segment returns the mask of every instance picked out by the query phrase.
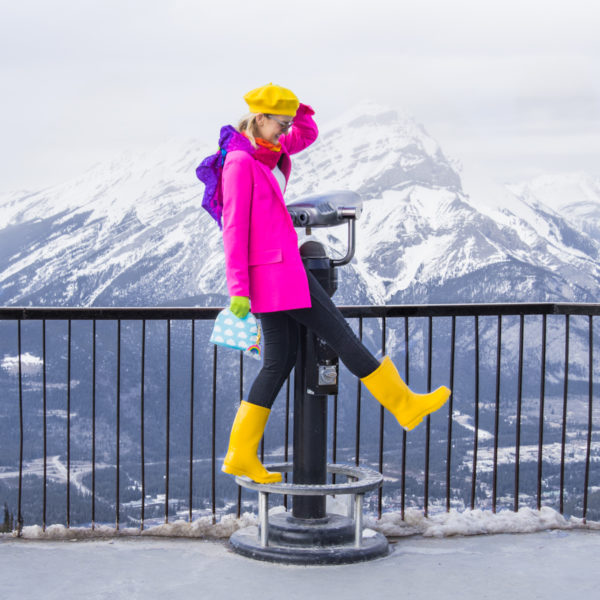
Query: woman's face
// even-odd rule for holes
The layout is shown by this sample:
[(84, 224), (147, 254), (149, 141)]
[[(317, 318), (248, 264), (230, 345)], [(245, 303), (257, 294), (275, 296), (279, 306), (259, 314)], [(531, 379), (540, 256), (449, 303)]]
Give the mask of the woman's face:
[(259, 114), (256, 120), (256, 122), (260, 137), (274, 144), (278, 143), (280, 137), (286, 133), (289, 129), (293, 120), (292, 116), (282, 115), (275, 115)]

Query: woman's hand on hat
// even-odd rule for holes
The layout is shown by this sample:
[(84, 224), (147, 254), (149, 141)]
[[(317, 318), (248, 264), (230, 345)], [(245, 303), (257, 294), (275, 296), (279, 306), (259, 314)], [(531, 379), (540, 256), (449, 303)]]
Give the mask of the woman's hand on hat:
[(232, 296), (230, 302), (229, 310), (230, 310), (232, 314), (241, 319), (245, 318), (248, 313), (250, 309), (250, 303), (248, 297)]

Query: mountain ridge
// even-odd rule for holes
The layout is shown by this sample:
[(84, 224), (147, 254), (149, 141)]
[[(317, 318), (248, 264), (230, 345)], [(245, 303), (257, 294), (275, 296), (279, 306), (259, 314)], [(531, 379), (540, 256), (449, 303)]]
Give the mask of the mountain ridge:
[[(426, 129), (403, 111), (365, 102), (322, 127), (319, 139), (306, 151), (294, 157), (294, 167), (286, 195), (287, 201), (329, 189), (353, 189), (361, 194), (364, 211), (357, 225), (356, 258), (345, 268), (336, 302), (345, 304), (439, 302), (549, 301), (593, 301), (599, 283), (600, 181), (584, 173), (554, 174), (501, 188), (495, 198), (474, 198), (462, 188), (461, 175)], [(125, 154), (109, 163), (98, 165), (71, 181), (36, 192), (0, 194), (0, 304), (7, 305), (99, 306), (195, 304), (202, 300), (219, 305), (227, 300), (220, 231), (201, 207), (202, 185), (195, 177), (195, 166), (213, 149), (194, 140), (160, 147), (142, 155)], [(346, 242), (345, 227), (312, 232), (335, 252), (343, 254)], [(490, 274), (497, 267), (498, 281)]]

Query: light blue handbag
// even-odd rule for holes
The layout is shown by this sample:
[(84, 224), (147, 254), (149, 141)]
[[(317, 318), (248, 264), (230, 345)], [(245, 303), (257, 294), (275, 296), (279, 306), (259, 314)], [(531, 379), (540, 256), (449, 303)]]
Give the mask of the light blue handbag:
[(260, 361), (261, 350), (260, 347), (260, 327), (256, 319), (253, 314), (249, 312), (243, 319), (236, 317), (227, 307), (217, 315), (210, 340), (214, 344), (242, 351), (247, 355)]

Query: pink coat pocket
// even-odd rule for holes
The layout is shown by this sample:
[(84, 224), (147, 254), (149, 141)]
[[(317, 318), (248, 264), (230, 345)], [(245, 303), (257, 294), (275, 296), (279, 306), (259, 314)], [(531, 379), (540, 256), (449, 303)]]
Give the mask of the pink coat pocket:
[(249, 258), (249, 266), (255, 266), (260, 265), (277, 263), (282, 262), (283, 259), (282, 250), (278, 248), (276, 249), (262, 249), (254, 251), (250, 251)]

